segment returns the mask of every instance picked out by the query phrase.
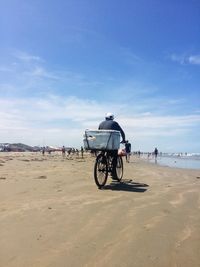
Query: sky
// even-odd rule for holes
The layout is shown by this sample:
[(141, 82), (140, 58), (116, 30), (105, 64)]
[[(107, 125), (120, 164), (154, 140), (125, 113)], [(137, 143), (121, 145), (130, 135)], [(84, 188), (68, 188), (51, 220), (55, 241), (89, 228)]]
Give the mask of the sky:
[(0, 1), (0, 143), (7, 142), (12, 143), (19, 142), (31, 145), (73, 146), (79, 149), (83, 142), (83, 136), (85, 129), (97, 129), (99, 124), (103, 120), (106, 112), (111, 112), (115, 115), (115, 119), (125, 131), (127, 139), (131, 142), (133, 151), (153, 151), (156, 146), (161, 152), (200, 152), (200, 0), (126, 0), (122, 1), (116, 0), (15, 0)]

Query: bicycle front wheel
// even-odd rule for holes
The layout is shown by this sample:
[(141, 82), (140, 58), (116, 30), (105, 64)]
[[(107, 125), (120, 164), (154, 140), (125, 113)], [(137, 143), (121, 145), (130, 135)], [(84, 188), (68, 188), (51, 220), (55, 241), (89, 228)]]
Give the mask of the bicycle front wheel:
[(99, 189), (105, 185), (107, 181), (108, 173), (108, 166), (106, 156), (102, 154), (99, 154), (96, 159), (96, 161), (94, 167), (94, 176), (95, 182)]
[(121, 156), (117, 156), (116, 172), (116, 178), (118, 181), (122, 181), (121, 180), (123, 176), (123, 161)]

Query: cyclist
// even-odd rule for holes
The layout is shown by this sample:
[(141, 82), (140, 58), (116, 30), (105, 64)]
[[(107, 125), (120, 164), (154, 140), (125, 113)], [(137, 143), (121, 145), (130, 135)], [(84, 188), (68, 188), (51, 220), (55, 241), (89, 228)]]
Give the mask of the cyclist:
[[(122, 139), (122, 143), (126, 143), (125, 136), (125, 134), (123, 130), (120, 126), (115, 120), (114, 122), (114, 115), (111, 113), (106, 113), (105, 118), (105, 120), (101, 122), (98, 129), (101, 130), (113, 130), (120, 131)], [(114, 150), (109, 152), (113, 157), (113, 169), (116, 170), (117, 162), (117, 160), (118, 150)], [(115, 173), (112, 174), (112, 179), (115, 179)]]

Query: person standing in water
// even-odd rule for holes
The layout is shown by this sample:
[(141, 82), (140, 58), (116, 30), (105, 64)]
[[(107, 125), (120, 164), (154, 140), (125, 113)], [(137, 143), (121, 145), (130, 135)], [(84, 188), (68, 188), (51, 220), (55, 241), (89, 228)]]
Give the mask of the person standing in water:
[(155, 163), (157, 163), (158, 150), (157, 147), (154, 149)]

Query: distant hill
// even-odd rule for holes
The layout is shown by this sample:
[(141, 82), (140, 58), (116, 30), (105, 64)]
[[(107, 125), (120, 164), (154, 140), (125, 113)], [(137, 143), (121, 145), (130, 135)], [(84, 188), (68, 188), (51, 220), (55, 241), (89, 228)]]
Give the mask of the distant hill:
[[(42, 147), (36, 146), (31, 146), (21, 143), (0, 143), (0, 151), (3, 152), (3, 151), (6, 152), (33, 152), (42, 151)], [(61, 147), (45, 146), (45, 150), (46, 152), (61, 151), (62, 149)], [(68, 151), (72, 149), (72, 147), (65, 147), (66, 151)]]
[(1, 143), (0, 146), (0, 151), (6, 151), (21, 152), (29, 151), (31, 152), (36, 151), (40, 151), (40, 147), (33, 147), (25, 144), (19, 143), (12, 143), (14, 144), (6, 143)]

